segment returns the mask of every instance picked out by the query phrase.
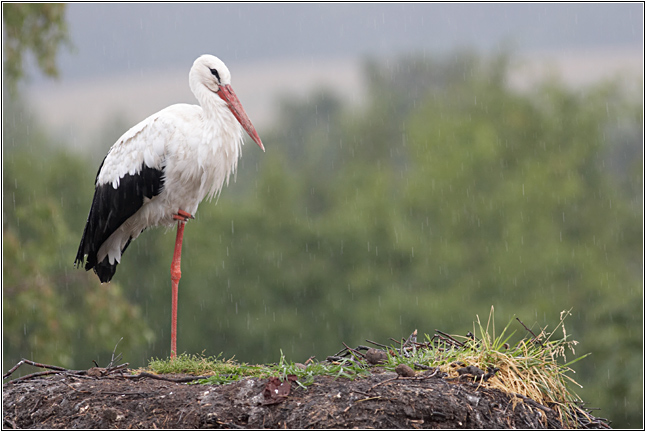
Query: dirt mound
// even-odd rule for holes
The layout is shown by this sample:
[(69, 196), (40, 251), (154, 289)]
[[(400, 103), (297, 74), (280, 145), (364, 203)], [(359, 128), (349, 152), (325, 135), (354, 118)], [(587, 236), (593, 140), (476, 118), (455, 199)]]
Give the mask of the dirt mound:
[[(411, 378), (376, 370), (370, 377), (352, 380), (318, 376), (314, 383), (305, 388), (292, 381), (282, 383), (276, 380), (251, 378), (227, 385), (193, 385), (171, 382), (172, 377), (144, 377), (137, 379), (115, 376), (96, 377), (63, 373), (17, 381), (3, 385), (3, 428), (82, 428), (86, 429), (129, 428), (367, 428), (399, 429), (408, 428), (518, 428), (564, 428), (555, 411), (523, 397), (507, 395), (497, 390), (480, 387), (470, 381), (452, 380), (427, 371)], [(587, 427), (605, 427), (605, 423), (593, 422)]]

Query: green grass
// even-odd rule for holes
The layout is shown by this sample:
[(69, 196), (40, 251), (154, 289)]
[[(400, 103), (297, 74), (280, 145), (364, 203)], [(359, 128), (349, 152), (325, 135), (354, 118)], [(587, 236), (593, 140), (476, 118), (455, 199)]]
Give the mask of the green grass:
[(155, 359), (150, 361), (148, 369), (158, 374), (186, 374), (198, 376), (210, 376), (209, 378), (196, 380), (198, 384), (226, 384), (250, 377), (265, 378), (278, 377), (285, 381), (289, 375), (297, 376), (297, 383), (302, 386), (307, 386), (313, 383), (316, 376), (329, 376), (337, 378), (347, 378), (352, 379), (370, 374), (364, 363), (354, 362), (343, 364), (309, 362), (305, 365), (286, 361), (282, 351), (279, 363), (266, 365), (252, 365), (235, 362), (233, 358), (228, 360), (217, 357), (208, 357), (184, 354), (179, 355), (174, 359), (163, 360)]
[[(418, 370), (422, 365), (446, 373), (449, 379), (458, 377), (457, 367), (461, 365), (475, 366), (486, 372), (489, 366), (499, 368), (495, 376), (486, 381), (473, 379), (480, 386), (497, 389), (509, 394), (520, 394), (557, 411), (565, 425), (572, 425), (574, 407), (572, 403), (581, 399), (571, 390), (571, 386), (582, 387), (569, 376), (574, 372), (570, 366), (586, 356), (581, 356), (569, 362), (565, 359), (568, 352), (574, 354), (575, 341), (569, 339), (563, 322), (571, 312), (561, 312), (559, 324), (549, 333), (545, 328), (535, 334), (519, 321), (519, 328), (524, 327), (524, 337), (514, 344), (509, 343), (516, 332), (510, 330), (515, 320), (510, 321), (500, 334), (496, 334), (492, 310), (484, 327), (478, 317), (474, 327), (473, 337), (451, 336), (441, 333), (430, 336), (426, 334), (423, 342), (403, 342), (386, 349), (389, 358), (380, 366), (383, 370), (392, 371), (401, 363)], [(174, 359), (161, 360), (152, 359), (147, 369), (158, 374), (184, 374), (211, 377), (193, 382), (203, 384), (226, 384), (250, 377), (263, 378), (278, 377), (285, 381), (290, 374), (296, 376), (298, 385), (305, 387), (313, 383), (317, 376), (354, 379), (370, 375), (372, 366), (361, 356), (347, 351), (343, 358), (337, 357), (335, 361), (313, 362), (309, 360), (304, 364), (287, 361), (282, 352), (278, 363), (266, 365), (251, 365), (224, 358), (182, 354)], [(512, 397), (513, 405), (521, 403), (521, 399)]]

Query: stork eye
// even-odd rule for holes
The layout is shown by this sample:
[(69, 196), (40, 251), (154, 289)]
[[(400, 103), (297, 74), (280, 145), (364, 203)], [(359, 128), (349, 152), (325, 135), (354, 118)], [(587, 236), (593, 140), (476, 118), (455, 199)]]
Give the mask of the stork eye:
[(215, 69), (211, 68), (210, 70), (213, 76), (216, 77), (217, 80), (220, 84), (220, 77), (218, 71)]

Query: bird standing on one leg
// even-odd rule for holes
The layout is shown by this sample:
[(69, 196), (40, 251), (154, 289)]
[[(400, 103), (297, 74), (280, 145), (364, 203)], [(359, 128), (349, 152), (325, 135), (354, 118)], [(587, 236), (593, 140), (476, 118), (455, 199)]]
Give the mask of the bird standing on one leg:
[(211, 198), (219, 193), (223, 185), (236, 170), (243, 140), (242, 128), (264, 150), (261, 140), (231, 86), (231, 75), (224, 63), (215, 56), (203, 55), (194, 62), (189, 74), (189, 86), (201, 105), (177, 104), (168, 107), (142, 121), (123, 134), (111, 148), (102, 163), (96, 176), (94, 197), (75, 261), (76, 266), (82, 265), (87, 255), (85, 270), (93, 269), (103, 284), (111, 280), (126, 248), (146, 228), (159, 225), (172, 226), (177, 222), (177, 236), (171, 269), (172, 283), (172, 306), (171, 357), (176, 357), (177, 287), (181, 274), (180, 267), (181, 249), (185, 222), (193, 217), (201, 201), (207, 196)]

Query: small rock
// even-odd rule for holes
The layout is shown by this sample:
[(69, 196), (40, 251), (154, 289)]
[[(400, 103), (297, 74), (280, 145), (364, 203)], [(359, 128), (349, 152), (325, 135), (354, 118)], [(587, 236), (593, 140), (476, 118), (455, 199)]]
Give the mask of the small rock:
[(400, 364), (395, 368), (396, 374), (397, 372), (399, 376), (408, 377), (415, 377), (416, 374), (414, 370), (410, 367), (404, 364)]
[(477, 367), (471, 365), (466, 367), (460, 368), (456, 370), (460, 376), (465, 375), (471, 375), (479, 378), (481, 377), (486, 373)]
[(365, 353), (366, 358), (370, 364), (376, 365), (377, 364), (384, 363), (388, 358), (388, 357), (387, 353), (381, 350), (371, 348)]
[(89, 369), (88, 369), (86, 374), (91, 377), (101, 377), (105, 375), (106, 375), (107, 371), (105, 368), (93, 367)]

